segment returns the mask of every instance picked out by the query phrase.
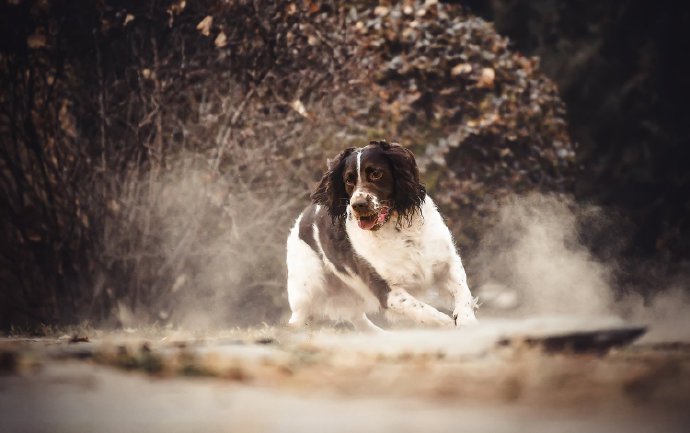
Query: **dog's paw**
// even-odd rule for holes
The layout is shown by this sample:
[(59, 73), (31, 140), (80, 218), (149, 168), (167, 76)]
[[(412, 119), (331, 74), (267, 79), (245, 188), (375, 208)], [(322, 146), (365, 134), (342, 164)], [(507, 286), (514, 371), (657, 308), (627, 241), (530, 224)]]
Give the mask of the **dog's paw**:
[(309, 316), (297, 312), (293, 312), (287, 324), (288, 328), (295, 329), (298, 329), (310, 327)]
[(453, 313), (453, 319), (456, 327), (464, 327), (473, 325), (478, 323), (475, 315), (473, 309), (465, 307), (456, 307)]

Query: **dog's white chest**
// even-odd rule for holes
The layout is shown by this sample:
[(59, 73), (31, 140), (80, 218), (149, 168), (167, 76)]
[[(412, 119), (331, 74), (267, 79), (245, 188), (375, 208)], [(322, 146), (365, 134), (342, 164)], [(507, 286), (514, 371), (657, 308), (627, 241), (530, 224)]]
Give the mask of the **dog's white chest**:
[(358, 228), (355, 222), (348, 225), (348, 234), (355, 252), (372, 265), (379, 275), (391, 284), (404, 287), (423, 286), (431, 282), (433, 271), (434, 258), (429, 246), (421, 237), (421, 232), (417, 231), (406, 233), (399, 232), (392, 227), (387, 227), (377, 232), (364, 231)]
[(436, 274), (446, 268), (454, 254), (454, 248), (449, 232), (431, 199), (427, 198), (423, 207), (423, 218), (415, 220), (412, 226), (406, 226), (404, 222), (400, 228), (396, 230), (394, 221), (390, 221), (378, 231), (374, 232), (360, 229), (354, 220), (346, 220), (346, 229), (355, 252), (368, 261), (381, 276), (392, 284), (408, 288), (428, 288), (433, 282)]

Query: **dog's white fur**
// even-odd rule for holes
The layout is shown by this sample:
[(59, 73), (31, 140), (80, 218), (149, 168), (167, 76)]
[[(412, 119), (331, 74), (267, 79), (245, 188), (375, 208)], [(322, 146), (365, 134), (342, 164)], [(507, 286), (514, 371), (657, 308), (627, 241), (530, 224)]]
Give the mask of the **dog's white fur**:
[[(360, 229), (350, 207), (347, 207), (346, 232), (356, 253), (367, 261), (388, 284), (391, 290), (387, 297), (386, 306), (389, 311), (421, 324), (440, 326), (461, 326), (476, 323), (474, 311), (476, 305), (467, 283), (466, 274), (450, 233), (431, 198), (427, 194), (421, 208), (421, 215), (414, 214), (409, 225), (405, 222), (397, 226), (392, 220), (375, 231)], [(289, 323), (296, 326), (306, 325), (311, 316), (322, 316), (337, 320), (351, 321), (356, 328), (365, 330), (378, 329), (365, 315), (380, 310), (380, 302), (361, 279), (350, 269), (340, 273), (322, 252), (320, 256), (299, 238), (300, 214), (287, 240), (288, 297), (292, 313)], [(435, 284), (441, 284), (439, 288), (451, 294), (454, 300), (454, 319), (414, 297), (424, 293)], [(352, 290), (331, 292), (326, 283), (326, 271), (332, 272)], [(313, 224), (314, 238), (318, 240), (318, 228)], [(325, 212), (324, 208), (317, 208), (317, 212)], [(445, 276), (439, 280), (438, 275)]]

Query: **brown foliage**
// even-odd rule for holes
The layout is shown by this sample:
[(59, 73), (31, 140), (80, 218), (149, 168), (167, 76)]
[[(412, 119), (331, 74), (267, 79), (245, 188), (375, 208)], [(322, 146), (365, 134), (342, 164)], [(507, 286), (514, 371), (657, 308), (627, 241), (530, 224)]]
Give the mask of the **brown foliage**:
[(284, 310), (283, 239), (329, 157), (348, 145), (360, 145), (373, 138), (392, 138), (415, 149), (428, 184), (461, 241), (474, 241), (490, 215), (494, 199), (510, 191), (535, 189), (566, 190), (572, 174), (573, 149), (562, 118), (564, 110), (553, 84), (539, 74), (536, 60), (511, 53), (490, 25), (456, 7), (409, 1), (386, 7), (350, 6), (346, 3), (219, 2), (94, 2), (57, 0), (2, 5), (1, 64), (0, 170), (2, 239), (0, 279), (3, 326), (117, 318), (122, 325), (155, 321), (183, 323), (190, 310), (203, 313), (214, 324), (276, 322)]

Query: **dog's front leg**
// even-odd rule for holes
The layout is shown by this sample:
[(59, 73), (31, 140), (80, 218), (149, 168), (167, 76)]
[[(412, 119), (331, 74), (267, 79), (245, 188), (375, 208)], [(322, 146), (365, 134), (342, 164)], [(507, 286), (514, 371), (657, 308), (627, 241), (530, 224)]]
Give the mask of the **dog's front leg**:
[(447, 288), (453, 297), (455, 306), (453, 313), (453, 318), (455, 322), (456, 326), (461, 326), (475, 324), (477, 320), (474, 312), (477, 306), (477, 302), (470, 292), (465, 271), (459, 256), (455, 255), (450, 265), (447, 283)]
[(454, 323), (453, 319), (437, 310), (433, 307), (415, 298), (402, 288), (393, 288), (388, 295), (386, 305), (390, 310), (394, 312), (410, 319), (420, 324), (442, 327), (452, 327)]

